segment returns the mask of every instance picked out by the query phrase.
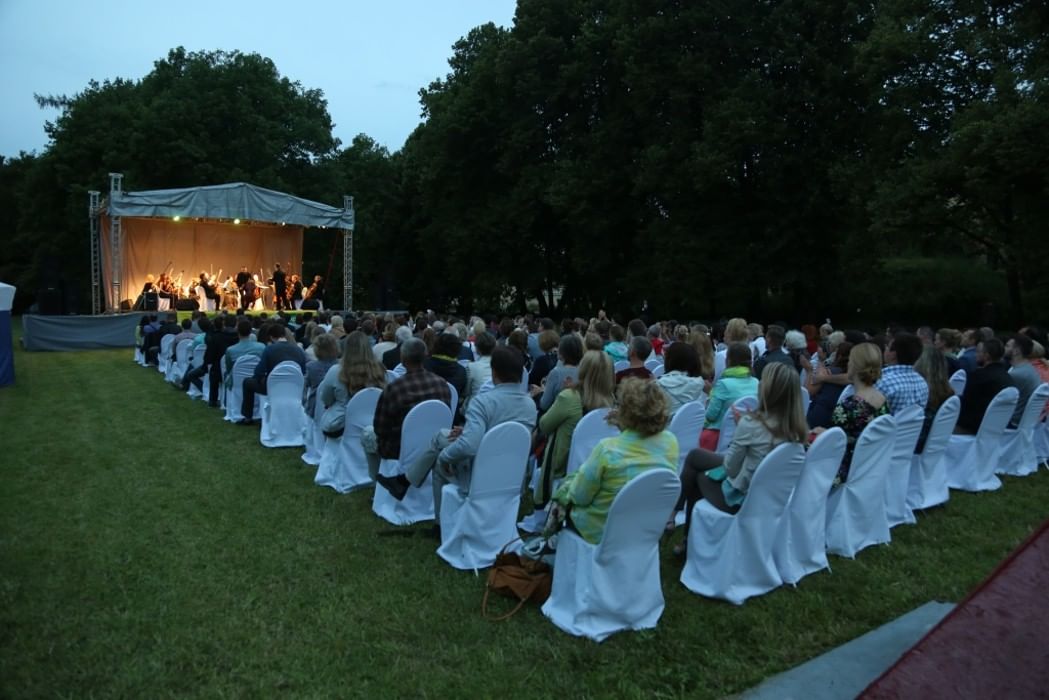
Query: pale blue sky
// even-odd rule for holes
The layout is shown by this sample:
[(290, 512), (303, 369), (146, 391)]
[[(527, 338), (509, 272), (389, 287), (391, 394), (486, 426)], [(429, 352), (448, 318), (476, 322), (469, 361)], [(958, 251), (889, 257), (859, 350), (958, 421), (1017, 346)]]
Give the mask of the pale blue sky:
[(42, 151), (48, 142), (42, 126), (58, 112), (38, 108), (32, 94), (74, 94), (83, 90), (90, 79), (143, 78), (170, 49), (180, 45), (191, 51), (220, 49), (259, 53), (273, 60), (282, 75), (324, 92), (337, 135), (346, 145), (358, 133), (364, 132), (394, 152), (421, 120), (417, 91), (447, 73), (452, 44), (475, 26), (488, 22), (511, 27), (516, 0), (344, 0), (301, 0), (292, 3), (269, 0), (185, 0), (162, 2), (151, 0), (0, 0), (0, 156), (15, 156), (20, 151)]

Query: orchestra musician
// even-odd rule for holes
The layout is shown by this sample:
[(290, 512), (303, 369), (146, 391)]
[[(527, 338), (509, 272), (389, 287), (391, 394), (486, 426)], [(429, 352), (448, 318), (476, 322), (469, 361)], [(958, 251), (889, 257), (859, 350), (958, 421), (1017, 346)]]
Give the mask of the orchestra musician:
[(257, 284), (252, 276), (250, 274), (243, 285), (239, 285), (241, 297), (241, 308), (246, 309), (250, 309), (258, 297), (259, 292), (257, 288)]
[(288, 291), (290, 306), (295, 309), (301, 308), (301, 304), (303, 299), (304, 287), (298, 274), (291, 274)]
[(301, 308), (315, 310), (319, 309), (324, 290), (323, 283), (323, 277), (320, 275), (315, 275), (313, 282), (303, 295), (303, 302)]
[(199, 276), (199, 280), (198, 287), (203, 290), (206, 299), (214, 300), (216, 308), (218, 306), (219, 298), (218, 293), (210, 281), (206, 272), (202, 271)]
[(272, 281), (274, 292), (274, 303), (277, 310), (287, 309), (287, 300), (286, 295), (287, 291), (286, 274), (281, 268), (280, 263), (275, 263), (275, 268), (273, 272)]
[(237, 273), (235, 281), (238, 289), (243, 289), (246, 282), (251, 279), (251, 275), (248, 271), (248, 268), (245, 266), (241, 268), (240, 272)]
[(169, 300), (168, 308), (174, 308), (174, 303), (177, 298), (177, 296), (174, 284), (166, 271), (160, 275), (157, 284), (157, 290), (160, 298)]

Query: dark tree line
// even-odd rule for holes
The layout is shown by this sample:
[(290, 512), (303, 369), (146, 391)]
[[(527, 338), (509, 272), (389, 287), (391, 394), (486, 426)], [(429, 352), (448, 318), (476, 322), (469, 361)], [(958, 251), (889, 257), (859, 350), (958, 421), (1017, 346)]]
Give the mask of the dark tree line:
[[(40, 98), (61, 110), (44, 153), (7, 159), (0, 168), (0, 218), (14, 244), (0, 254), (0, 276), (32, 291), (41, 259), (57, 255), (87, 295), (86, 190), (105, 188), (107, 171), (124, 171), (129, 189), (188, 186), (242, 180), (332, 203), (353, 193), (358, 210), (355, 280), (361, 307), (458, 309), (464, 312), (537, 305), (544, 314), (585, 313), (599, 306), (633, 316), (645, 301), (654, 315), (702, 318), (741, 313), (756, 318), (865, 317), (939, 321), (1044, 319), (1049, 290), (1047, 221), (1049, 217), (1049, 7), (1045, 2), (949, 0), (816, 1), (520, 0), (512, 29), (478, 26), (453, 46), (448, 74), (419, 91), (424, 121), (393, 155), (363, 134), (346, 147), (335, 140), (323, 95), (281, 76), (272, 62), (255, 54), (170, 52), (143, 80), (93, 83), (77, 96)], [(310, 232), (304, 257), (309, 270), (327, 268), (331, 236)]]

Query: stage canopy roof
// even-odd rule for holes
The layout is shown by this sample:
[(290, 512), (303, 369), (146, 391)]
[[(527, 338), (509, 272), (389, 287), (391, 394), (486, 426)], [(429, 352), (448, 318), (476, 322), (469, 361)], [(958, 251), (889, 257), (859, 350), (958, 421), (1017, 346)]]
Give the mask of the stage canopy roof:
[(174, 217), (216, 219), (234, 219), (309, 227), (323, 227), (350, 230), (354, 229), (354, 210), (349, 207), (342, 209), (245, 183), (230, 183), (220, 185), (132, 192), (118, 191), (111, 192), (107, 206), (109, 217)]

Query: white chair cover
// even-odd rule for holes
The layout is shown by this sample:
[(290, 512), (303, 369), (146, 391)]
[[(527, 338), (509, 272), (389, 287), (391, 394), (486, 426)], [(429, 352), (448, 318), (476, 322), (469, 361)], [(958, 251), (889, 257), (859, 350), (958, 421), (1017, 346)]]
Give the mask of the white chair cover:
[[(208, 373), (202, 376), (202, 389), (197, 389), (195, 385), (191, 383), (188, 388), (186, 394), (192, 399), (203, 398), (206, 402), (208, 395), (210, 381)], [(194, 349), (190, 359), (189, 366), (190, 369), (195, 369), (202, 366), (204, 362), (204, 356), (206, 348), (204, 344), (199, 344)]]
[(871, 545), (886, 543), (891, 540), (885, 506), (885, 483), (892, 458), (897, 423), (892, 415), (875, 418), (862, 432), (855, 447), (847, 481), (831, 491), (827, 504), (827, 548), (829, 552), (853, 559), (856, 553)]
[(658, 359), (653, 358), (649, 358), (644, 364), (645, 368), (649, 370), (650, 372), (654, 372), (657, 367), (662, 367), (662, 362)]
[(269, 374), (266, 381), (266, 396), (262, 412), (262, 421), (260, 435), (261, 445), (268, 447), (297, 447), (303, 445), (303, 431), (305, 423), (305, 415), (302, 408), (302, 401), (304, 378), (302, 370), (296, 362), (286, 361), (278, 364)]
[(801, 388), (801, 393), (803, 413), (807, 414), (811, 401), (811, 397), (809, 392), (803, 385)]
[(949, 378), (949, 383), (956, 396), (961, 397), (964, 393), (967, 380), (967, 374), (965, 370), (959, 369)]
[(1049, 422), (1043, 418), (1034, 430), (1034, 437), (1035, 451), (1038, 461), (1044, 464), (1049, 462)]
[[(339, 438), (325, 438), (322, 455), (314, 480), (317, 486), (328, 486), (340, 493), (346, 493), (352, 490), (369, 486), (373, 483), (368, 471), (368, 465), (360, 438), (363, 429), (373, 423), (376, 404), (382, 392), (379, 388), (369, 387), (360, 390), (351, 397), (346, 407), (343, 435)], [(317, 413), (318, 417), (324, 409), (320, 409)]]
[(158, 366), (158, 371), (166, 377), (170, 364), (171, 347), (174, 341), (175, 335), (168, 334), (162, 338), (159, 345)]
[(618, 428), (607, 423), (606, 420), (609, 410), (604, 408), (593, 410), (584, 415), (577, 423), (572, 435), (566, 473), (571, 473), (577, 470), (586, 460), (597, 444), (603, 439), (617, 436), (620, 432)]
[(727, 451), (732, 439), (736, 427), (736, 423), (733, 408), (743, 413), (756, 410), (758, 403), (757, 398), (752, 396), (747, 396), (739, 399), (724, 413), (719, 431), (718, 442), (716, 452), (722, 454)]
[(134, 362), (142, 366), (146, 366), (145, 357), (141, 347), (142, 337), (141, 326), (136, 325), (135, 329), (134, 344)]
[[(458, 392), (454, 385), (449, 382), (447, 382), (450, 393), (450, 409), (452, 417), (453, 422), (458, 404), (459, 397)], [(451, 427), (451, 422), (448, 426)]]
[[(236, 422), (245, 417), (241, 415), (241, 406), (243, 394), (243, 380), (252, 376), (260, 358), (254, 355), (243, 355), (235, 361), (232, 370), (232, 386), (226, 399), (226, 413), (224, 419), (231, 422)], [(259, 398), (256, 394), (252, 419), (258, 419), (260, 404)]]
[(919, 405), (913, 404), (902, 409), (894, 416), (896, 420), (896, 438), (885, 486), (886, 515), (890, 528), (903, 524), (912, 524), (917, 521), (907, 503), (907, 496), (910, 483), (910, 475), (915, 449), (924, 421), (924, 411)]
[(1015, 408), (1020, 393), (1015, 387), (1007, 387), (998, 393), (988, 406), (976, 435), (952, 435), (948, 443), (945, 459), (949, 488), (974, 492), (998, 489), (1002, 485), (996, 474), (1000, 457), (1002, 436)]
[(699, 500), (693, 508), (692, 523), (687, 542), (687, 560), (680, 577), (681, 582), (695, 593), (724, 600), (739, 606), (748, 598), (766, 593), (784, 583), (774, 560), (773, 549), (791, 493), (797, 483), (805, 461), (805, 448), (799, 443), (784, 443), (772, 450), (757, 467), (742, 507), (735, 516), (714, 508), (707, 500)]
[(177, 344), (175, 348), (175, 361), (169, 364), (165, 376), (166, 381), (172, 383), (181, 382), (182, 377), (185, 375), (189, 368), (190, 358), (190, 347), (192, 344), (192, 339), (184, 339)]
[[(314, 466), (320, 465), (325, 446), (326, 437), (320, 427), (318, 420), (324, 410), (323, 405), (320, 400), (315, 400), (313, 416), (306, 415), (303, 434), (305, 451), (300, 458), (307, 464)], [(307, 403), (311, 394), (316, 394), (316, 389), (310, 387), (307, 391)]]
[(529, 373), (526, 367), (522, 372), (522, 378), (520, 384), (522, 390), (525, 394), (529, 394)]
[(955, 427), (960, 409), (960, 398), (952, 395), (938, 409), (922, 452), (912, 456), (907, 503), (912, 510), (929, 508), (942, 504), (949, 500), (945, 459), (947, 445)]
[(551, 595), (541, 610), (557, 627), (570, 634), (586, 637), (599, 642), (618, 631), (648, 629), (656, 626), (665, 606), (661, 585), (658, 545), (668, 513), (672, 510), (679, 494), (680, 481), (671, 470), (653, 469), (641, 474), (627, 483), (616, 496), (610, 508), (602, 540), (595, 547), (567, 529), (559, 534)]
[[(383, 459), (380, 464), (380, 472), (387, 477), (405, 473), (403, 465), (411, 464), (420, 454), (428, 449), (435, 433), (451, 424), (451, 411), (443, 401), (427, 400), (413, 407), (407, 415), (403, 424), (399, 460)], [(418, 488), (410, 488), (402, 501), (395, 500), (385, 488), (376, 488), (372, 504), (373, 512), (389, 522), (398, 525), (407, 525), (421, 521), (434, 519), (432, 476), (428, 476), (425, 482)]]
[(652, 369), (651, 370), (653, 377), (657, 379), (662, 376), (663, 376), (665, 372), (665, 368), (663, 364), (659, 364), (659, 365)]
[(1041, 383), (1032, 394), (1016, 429), (1005, 428), (1002, 438), (1002, 449), (996, 473), (1017, 476), (1026, 476), (1036, 472), (1040, 463), (1035, 445), (1035, 430), (1041, 428), (1039, 420), (1045, 409), (1049, 393), (1049, 384)]
[(726, 368), (727, 364), (727, 350), (720, 350), (715, 353), (714, 360), (714, 383), (716, 383)]
[(522, 486), (532, 435), (525, 426), (515, 422), (506, 422), (489, 429), (483, 437), (473, 464), (468, 494), (463, 494), (456, 483), (443, 486), (440, 518), (442, 541), (436, 553), (454, 568), (468, 570), (490, 567), (503, 547), (517, 536), (516, 519), (520, 504)]
[(615, 372), (617, 373), (630, 367), (630, 362), (626, 360), (622, 360), (614, 363), (613, 367)]
[(839, 395), (837, 402), (839, 405), (844, 402), (844, 400), (855, 393), (855, 387), (851, 384), (847, 384)]
[(689, 451), (698, 447), (699, 438), (705, 419), (705, 410), (702, 401), (693, 401), (683, 405), (674, 415), (670, 422), (668, 430), (676, 436), (679, 450), (678, 465), (679, 474), (683, 467), (684, 461)]
[(826, 510), (828, 495), (846, 448), (846, 435), (842, 429), (835, 427), (821, 433), (808, 450), (799, 480), (789, 500), (785, 514), (779, 528), (773, 552), (777, 570), (785, 583), (795, 584), (806, 575), (829, 568), (826, 552)]

